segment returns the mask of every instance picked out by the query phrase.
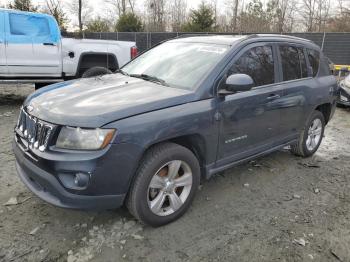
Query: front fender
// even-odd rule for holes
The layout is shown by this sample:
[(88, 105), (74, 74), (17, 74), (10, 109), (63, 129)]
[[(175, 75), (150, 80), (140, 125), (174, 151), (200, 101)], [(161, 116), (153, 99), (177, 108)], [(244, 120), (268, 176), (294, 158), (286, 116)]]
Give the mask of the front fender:
[(215, 99), (208, 99), (180, 105), (150, 112), (134, 116), (110, 123), (103, 127), (117, 129), (117, 135), (113, 143), (117, 144), (124, 143), (128, 143), (135, 144), (143, 148), (143, 153), (151, 146), (160, 142), (172, 140), (176, 138), (191, 135), (195, 135), (201, 137), (205, 144), (206, 151), (204, 156), (207, 163), (215, 162), (216, 157), (216, 153), (218, 137), (218, 122), (214, 120), (215, 108)]

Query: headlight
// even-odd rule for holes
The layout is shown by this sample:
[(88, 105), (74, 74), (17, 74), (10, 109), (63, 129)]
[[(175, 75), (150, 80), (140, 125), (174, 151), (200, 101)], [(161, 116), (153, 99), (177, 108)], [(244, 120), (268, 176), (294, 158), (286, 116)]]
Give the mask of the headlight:
[(102, 149), (108, 145), (112, 139), (114, 135), (116, 129), (99, 129), (101, 128), (94, 129), (90, 129), (67, 127), (63, 127), (60, 132), (56, 143), (56, 147), (61, 148), (67, 149), (86, 150), (95, 150)]

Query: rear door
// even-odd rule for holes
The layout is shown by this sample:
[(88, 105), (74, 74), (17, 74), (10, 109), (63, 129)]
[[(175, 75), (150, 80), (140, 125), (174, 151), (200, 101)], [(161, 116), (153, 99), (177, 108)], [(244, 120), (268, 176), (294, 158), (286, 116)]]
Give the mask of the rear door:
[(217, 165), (220, 166), (257, 154), (279, 144), (279, 129), (281, 117), (279, 100), (282, 93), (281, 87), (277, 82), (278, 70), (276, 60), (276, 53), (274, 44), (270, 43), (258, 43), (246, 47), (234, 58), (233, 63), (227, 73), (227, 76), (232, 74), (239, 73), (247, 74), (253, 78), (255, 85), (250, 91), (240, 92), (225, 96), (219, 103), (219, 110), (222, 117), (220, 124), (220, 131), (218, 157)]
[(7, 72), (6, 58), (5, 47), (5, 24), (4, 17), (5, 17), (3, 12), (0, 12), (0, 76), (6, 74)]
[(311, 86), (313, 86), (313, 79), (311, 76), (312, 70), (308, 69), (308, 64), (306, 57), (306, 51), (304, 47), (296, 44), (283, 43), (278, 46), (279, 56), (280, 60), (281, 86), (283, 91), (282, 96), (280, 101), (282, 106), (281, 111), (282, 116), (280, 130), (281, 134), (285, 137), (285, 140), (289, 140), (298, 136), (300, 129), (304, 126), (306, 117), (305, 112), (308, 112), (307, 95)]
[(6, 36), (6, 53), (7, 57), (8, 71), (11, 76), (33, 77), (37, 76), (44, 77), (49, 77), (60, 76), (62, 71), (61, 66), (59, 34), (55, 21), (52, 21), (51, 17), (39, 14), (23, 13), (15, 13), (7, 13), (8, 18), (5, 24)]

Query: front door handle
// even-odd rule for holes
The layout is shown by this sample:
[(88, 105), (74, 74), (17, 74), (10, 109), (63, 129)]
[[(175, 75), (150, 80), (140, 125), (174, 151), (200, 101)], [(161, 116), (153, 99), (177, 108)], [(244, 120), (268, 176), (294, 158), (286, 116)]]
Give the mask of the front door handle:
[(43, 43), (43, 45), (54, 46), (56, 45), (53, 43)]
[(268, 96), (267, 99), (270, 100), (274, 100), (280, 98), (280, 95), (276, 94), (272, 94)]

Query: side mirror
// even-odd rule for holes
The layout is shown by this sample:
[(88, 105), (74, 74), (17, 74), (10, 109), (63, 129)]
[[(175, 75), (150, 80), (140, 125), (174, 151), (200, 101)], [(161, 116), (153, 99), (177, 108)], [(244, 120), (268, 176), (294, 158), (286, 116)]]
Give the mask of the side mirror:
[(226, 79), (225, 88), (219, 91), (219, 93), (224, 95), (226, 94), (230, 94), (235, 92), (244, 91), (249, 91), (253, 86), (254, 88), (254, 81), (249, 75), (245, 74), (232, 74)]

